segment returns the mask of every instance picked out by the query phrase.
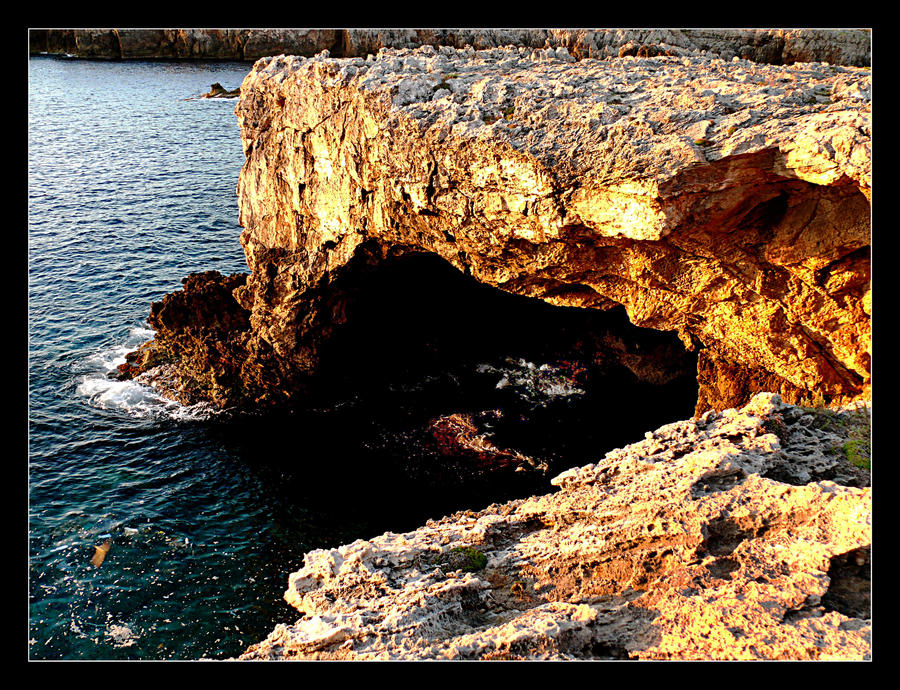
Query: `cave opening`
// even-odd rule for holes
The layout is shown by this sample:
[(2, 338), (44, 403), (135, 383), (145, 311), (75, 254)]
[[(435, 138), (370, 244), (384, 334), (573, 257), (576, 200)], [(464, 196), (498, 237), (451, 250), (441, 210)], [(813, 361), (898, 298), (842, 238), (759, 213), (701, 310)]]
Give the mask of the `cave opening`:
[(516, 295), (479, 282), (433, 254), (416, 252), (382, 260), (373, 267), (348, 274), (353, 288), (340, 288), (344, 320), (322, 352), (318, 395), (331, 401), (353, 399), (373, 420), (403, 437), (398, 453), (413, 451), (422, 457), (441, 456), (444, 465), (473, 466), (472, 455), (489, 468), (494, 458), (501, 469), (517, 463), (519, 471), (539, 467), (544, 474), (595, 461), (609, 450), (641, 439), (647, 430), (692, 416), (697, 398), (696, 353), (687, 352), (676, 334), (632, 326), (622, 306), (609, 311), (552, 305), (539, 299)]
[[(692, 416), (697, 399), (696, 352), (688, 352), (675, 334), (632, 326), (623, 307), (609, 311), (557, 306), (482, 284), (433, 254), (413, 253), (386, 259), (362, 252), (323, 295), (341, 321), (322, 348), (315, 385), (297, 406), (288, 411), (232, 421), (222, 428), (229, 447), (265, 475), (274, 470), (273, 491), (285, 494), (319, 525), (348, 525), (345, 538), (416, 528), (426, 519), (555, 490), (549, 480), (566, 469), (598, 461), (608, 451), (642, 439), (646, 431)], [(340, 501), (321, 487), (339, 487)]]

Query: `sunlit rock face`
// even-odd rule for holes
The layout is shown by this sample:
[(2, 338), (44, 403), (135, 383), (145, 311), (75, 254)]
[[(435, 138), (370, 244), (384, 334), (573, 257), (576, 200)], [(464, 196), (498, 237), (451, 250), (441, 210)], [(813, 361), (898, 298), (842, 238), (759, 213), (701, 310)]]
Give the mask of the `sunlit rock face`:
[(747, 406), (663, 426), (638, 443), (609, 452), (597, 462), (564, 472), (553, 480), (558, 492), (451, 515), (404, 534), (391, 533), (305, 554), (302, 568), (291, 574), (284, 598), (304, 615), (293, 623), (278, 625), (266, 639), (248, 648), (242, 659), (669, 659), (694, 660), (830, 659), (859, 660), (871, 658), (871, 602), (870, 587), (871, 497), (867, 471), (851, 465), (837, 447), (868, 428), (868, 408), (831, 412), (785, 405), (776, 394), (759, 394)]
[(323, 347), (344, 321), (354, 271), (376, 269), (387, 258), (414, 253), (433, 253), (482, 283), (554, 304), (604, 310), (623, 304), (633, 325), (677, 333), (687, 348), (700, 351), (698, 411), (744, 404), (757, 390), (779, 391), (789, 401), (820, 394), (827, 399), (852, 399), (868, 395), (870, 376), (870, 77), (867, 70), (818, 64), (776, 66), (693, 55), (574, 60), (565, 50), (498, 49), (482, 50), (424, 47), (413, 50), (388, 50), (366, 59), (276, 57), (259, 60), (242, 85), (236, 112), (247, 159), (238, 186), (243, 244), (251, 273), (233, 295), (250, 317), (239, 375), (247, 398), (288, 399), (318, 367)]

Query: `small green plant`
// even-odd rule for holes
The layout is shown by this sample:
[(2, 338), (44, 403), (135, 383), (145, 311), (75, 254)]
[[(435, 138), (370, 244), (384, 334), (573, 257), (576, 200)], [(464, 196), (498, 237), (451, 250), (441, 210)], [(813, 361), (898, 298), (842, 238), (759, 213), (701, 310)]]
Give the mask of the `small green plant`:
[(700, 146), (709, 146), (713, 144), (714, 143), (710, 140), (706, 138), (700, 138), (694, 141), (695, 145)]
[(853, 439), (846, 442), (840, 447), (850, 463), (857, 467), (865, 469), (871, 469), (870, 447), (868, 439)]
[(727, 133), (729, 136), (734, 134), (737, 129), (737, 125), (731, 125), (727, 131)]
[(841, 412), (830, 409), (820, 393), (816, 393), (808, 398), (802, 399), (798, 404), (809, 414), (813, 415), (813, 426), (820, 429), (840, 435), (847, 439), (844, 443), (834, 446), (833, 452), (843, 454), (852, 465), (865, 469), (871, 469), (871, 421), (867, 407), (861, 404), (849, 411)]
[(844, 424), (839, 414), (833, 410), (829, 408), (828, 404), (820, 392), (815, 392), (811, 396), (803, 398), (797, 403), (799, 407), (803, 408), (805, 412), (813, 416), (813, 427), (827, 431), (836, 432), (842, 431)]
[(461, 568), (466, 571), (475, 571), (483, 569), (487, 563), (487, 558), (483, 553), (472, 547), (457, 547), (452, 550), (467, 558), (467, 563)]
[(849, 412), (847, 426), (848, 441), (844, 444), (843, 449), (849, 462), (858, 467), (871, 470), (871, 419), (868, 408), (863, 405), (858, 405), (855, 409)]
[(814, 411), (827, 410), (827, 404), (822, 393), (817, 391), (809, 396), (801, 399), (798, 404), (808, 410), (806, 411)]
[(471, 546), (460, 546), (451, 549), (437, 558), (434, 564), (452, 570), (460, 570), (468, 572), (474, 572), (485, 568), (487, 563), (487, 557), (483, 553)]

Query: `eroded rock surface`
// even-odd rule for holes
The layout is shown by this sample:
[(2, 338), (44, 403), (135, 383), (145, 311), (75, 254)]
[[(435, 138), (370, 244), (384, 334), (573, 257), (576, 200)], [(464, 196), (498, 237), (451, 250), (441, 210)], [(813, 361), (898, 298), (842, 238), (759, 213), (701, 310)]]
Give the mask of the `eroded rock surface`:
[(294, 624), (280, 625), (242, 659), (867, 659), (871, 654), (870, 592), (871, 496), (863, 474), (839, 450), (849, 436), (866, 432), (869, 410), (834, 412), (790, 406), (773, 394), (759, 394), (744, 409), (715, 412), (648, 432), (644, 441), (611, 452), (596, 463), (564, 472), (553, 481), (559, 492), (449, 516), (406, 534), (387, 534), (332, 549), (313, 551), (305, 555), (303, 568), (291, 575), (285, 599), (305, 615)]
[(190, 275), (183, 279), (183, 289), (169, 294), (151, 306), (148, 324), (155, 332), (154, 339), (127, 355), (125, 363), (119, 366), (118, 378), (135, 380), (157, 388), (165, 396), (186, 405), (210, 401), (220, 407), (236, 406), (245, 398), (241, 382), (240, 371), (247, 354), (243, 344), (249, 324), (249, 314), (234, 300), (233, 291), (246, 282), (246, 273), (223, 276), (215, 270)]
[(870, 77), (866, 70), (805, 63), (788, 67), (697, 57), (624, 58), (574, 61), (565, 50), (496, 49), (480, 51), (425, 47), (412, 51), (384, 51), (369, 59), (278, 57), (259, 60), (245, 80), (236, 110), (247, 159), (238, 186), (243, 245), (252, 274), (234, 296), (251, 315), (244, 383), (248, 391), (262, 391), (252, 372), (265, 373), (280, 391), (296, 390), (317, 366), (321, 347), (343, 319), (349, 270), (376, 265), (389, 255), (432, 252), (481, 282), (558, 305), (606, 309), (622, 304), (634, 325), (677, 332), (688, 349), (702, 348), (700, 411), (744, 404), (755, 391), (773, 390), (794, 401), (821, 392), (828, 400), (866, 397), (870, 379), (869, 192), (871, 186)]

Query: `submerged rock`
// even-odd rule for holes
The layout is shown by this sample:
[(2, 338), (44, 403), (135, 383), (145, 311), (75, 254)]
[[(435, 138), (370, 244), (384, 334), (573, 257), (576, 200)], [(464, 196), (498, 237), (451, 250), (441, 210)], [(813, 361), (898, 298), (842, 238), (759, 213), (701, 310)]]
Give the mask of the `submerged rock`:
[(553, 480), (559, 492), (452, 515), (405, 534), (387, 534), (335, 548), (307, 552), (302, 569), (290, 576), (285, 599), (305, 615), (294, 624), (278, 626), (265, 640), (250, 647), (241, 659), (868, 659), (871, 653), (870, 593), (871, 491), (840, 449), (846, 439), (867, 434), (869, 409), (836, 412), (785, 405), (776, 394), (759, 394), (747, 406), (668, 425), (647, 434), (644, 441), (611, 452), (596, 463), (564, 472)]
[(498, 448), (491, 438), (491, 434), (479, 426), (479, 418), (503, 416), (501, 410), (493, 410), (477, 415), (455, 413), (439, 417), (429, 423), (429, 430), (436, 443), (440, 453), (454, 457), (461, 456), (470, 460), (480, 469), (491, 471), (511, 468), (515, 471), (524, 471), (547, 470), (546, 464), (536, 460), (516, 450)]

